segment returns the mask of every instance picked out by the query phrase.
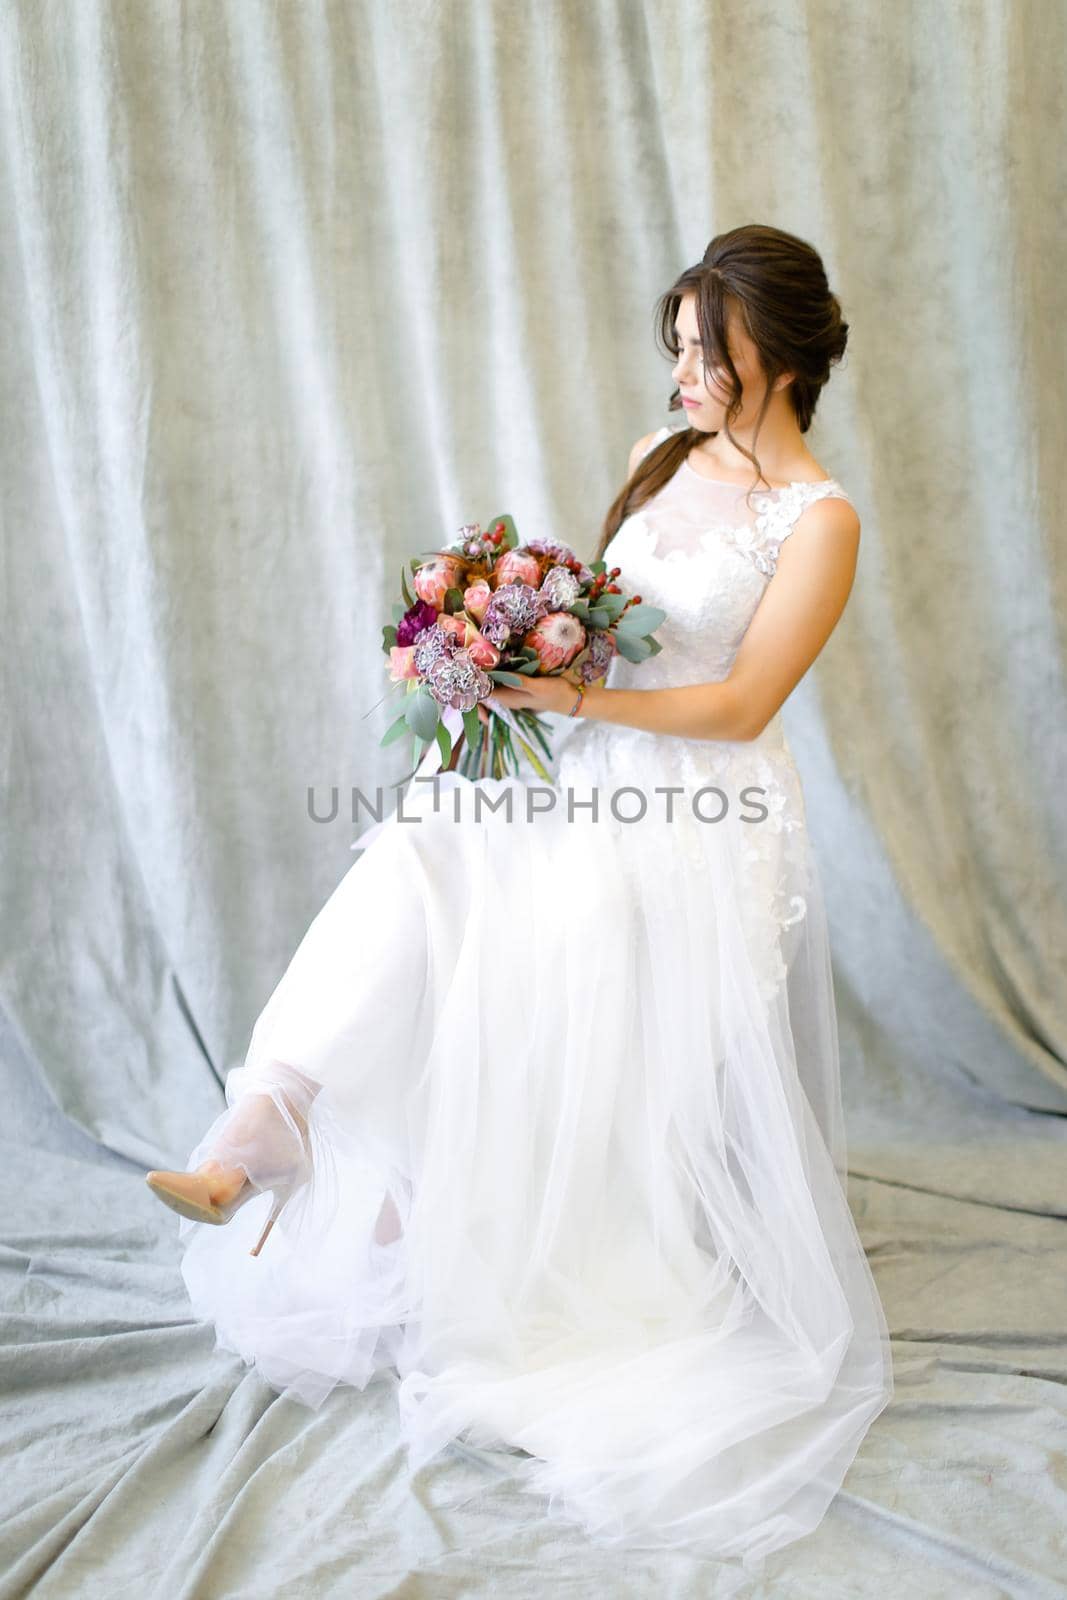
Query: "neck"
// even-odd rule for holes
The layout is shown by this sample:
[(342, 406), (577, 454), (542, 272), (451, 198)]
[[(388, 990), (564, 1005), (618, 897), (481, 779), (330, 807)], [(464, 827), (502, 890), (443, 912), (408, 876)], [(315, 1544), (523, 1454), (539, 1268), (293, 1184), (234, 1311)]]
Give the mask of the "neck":
[[(751, 429), (732, 427), (734, 439), (757, 457), (764, 475), (770, 479), (789, 480), (797, 474), (818, 465), (807, 450), (801, 433), (792, 416), (772, 420), (772, 412), (764, 419), (757, 450)], [(752, 472), (752, 462), (721, 430), (694, 447), (708, 460), (728, 472)]]

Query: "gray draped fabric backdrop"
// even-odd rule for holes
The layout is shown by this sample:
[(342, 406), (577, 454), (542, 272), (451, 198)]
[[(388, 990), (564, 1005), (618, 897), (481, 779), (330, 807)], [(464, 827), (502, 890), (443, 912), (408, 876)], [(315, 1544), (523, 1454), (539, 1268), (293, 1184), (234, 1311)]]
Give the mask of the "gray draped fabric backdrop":
[(2, 888), (4, 1431), (21, 1473), (5, 1477), (0, 1596), (107, 1593), (352, 1595), (498, 1593), (533, 1594), (565, 1575), (575, 1594), (741, 1594), (727, 1574), (678, 1558), (609, 1556), (544, 1525), (484, 1452), (456, 1449), (424, 1478), (424, 1500), (388, 1501), (396, 1464), (392, 1390), (341, 1393), (317, 1416), (275, 1398), (189, 1319), (176, 1263), (176, 1221), (144, 1189), (145, 1167), (183, 1164), (303, 930), (354, 859), (349, 793), (398, 779), (403, 756), (377, 744), (389, 716), (379, 638), (403, 558), (471, 520), (510, 510), (524, 534), (566, 538), (588, 557), (635, 438), (668, 421), (669, 364), (652, 341), (653, 300), (718, 230), (757, 220), (796, 231), (819, 247), (852, 328), (848, 354), (822, 398), (810, 445), (856, 500), (864, 528), (857, 581), (842, 624), (785, 709), (828, 896), (841, 1030), (852, 1204), (894, 1329), (897, 1387), (818, 1534), (776, 1560), (777, 1594), (1060, 1595), (1067, 1320), (1063, 1166), (1067, 1105), (1065, 849), (1064, 75), (1067, 8), (1058, 0), (933, 0), (897, 8), (819, 0), (234, 1), (4, 0), (0, 8), (0, 256), (3, 530)]

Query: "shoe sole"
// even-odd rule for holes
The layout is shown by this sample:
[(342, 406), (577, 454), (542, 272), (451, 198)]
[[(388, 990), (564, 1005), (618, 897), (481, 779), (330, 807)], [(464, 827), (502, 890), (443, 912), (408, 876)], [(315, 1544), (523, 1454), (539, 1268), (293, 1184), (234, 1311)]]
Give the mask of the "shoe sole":
[(165, 1185), (149, 1176), (145, 1177), (148, 1186), (156, 1196), (171, 1209), (190, 1220), (222, 1225), (227, 1219), (227, 1214), (217, 1207), (200, 1205), (184, 1196), (176, 1193)]

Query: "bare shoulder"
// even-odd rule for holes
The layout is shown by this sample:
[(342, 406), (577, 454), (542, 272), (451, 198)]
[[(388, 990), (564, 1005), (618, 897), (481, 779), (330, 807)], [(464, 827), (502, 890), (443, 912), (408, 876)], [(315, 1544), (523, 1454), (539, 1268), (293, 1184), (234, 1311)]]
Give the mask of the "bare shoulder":
[(777, 570), (791, 575), (790, 583), (803, 575), (806, 581), (821, 582), (839, 578), (849, 586), (854, 576), (858, 560), (861, 527), (859, 515), (851, 502), (839, 496), (827, 494), (807, 505), (792, 523), (781, 543), (778, 555)]
[(639, 439), (632, 448), (629, 459), (628, 476), (632, 477), (639, 463), (661, 430), (656, 429)]
[(828, 536), (846, 543), (858, 542), (861, 528), (860, 518), (853, 503), (839, 495), (825, 494), (804, 508), (793, 524), (792, 532), (817, 533), (821, 530)]

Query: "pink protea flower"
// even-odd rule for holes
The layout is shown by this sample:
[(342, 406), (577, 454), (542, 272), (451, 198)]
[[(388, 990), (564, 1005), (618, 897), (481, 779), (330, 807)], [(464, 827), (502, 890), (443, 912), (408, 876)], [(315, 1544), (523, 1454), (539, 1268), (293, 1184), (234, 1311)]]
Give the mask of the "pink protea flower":
[(464, 589), (466, 569), (462, 561), (452, 556), (439, 555), (422, 564), (414, 575), (414, 587), (417, 598), (441, 610), (443, 606), (447, 590), (451, 588)]
[(414, 660), (416, 646), (412, 644), (407, 646), (395, 646), (390, 649), (390, 661), (389, 676), (391, 681), (398, 682), (408, 678), (414, 678), (419, 676)]
[(490, 581), (495, 590), (508, 583), (524, 583), (535, 589), (539, 587), (542, 575), (540, 562), (535, 556), (520, 549), (513, 549), (505, 552), (495, 563)]
[(542, 618), (524, 637), (522, 643), (536, 651), (541, 667), (547, 672), (569, 664), (584, 647), (586, 642), (586, 630), (578, 618), (567, 612), (551, 612)]
[(464, 609), (480, 623), (492, 596), (492, 590), (488, 582), (484, 578), (477, 580), (464, 591)]

